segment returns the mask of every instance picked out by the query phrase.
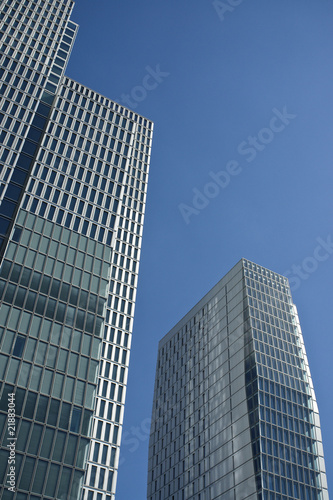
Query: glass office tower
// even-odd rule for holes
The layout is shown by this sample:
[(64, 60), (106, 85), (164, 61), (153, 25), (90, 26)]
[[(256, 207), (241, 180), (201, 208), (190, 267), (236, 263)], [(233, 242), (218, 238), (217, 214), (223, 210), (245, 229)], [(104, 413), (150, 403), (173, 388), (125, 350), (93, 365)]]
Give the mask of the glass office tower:
[(293, 304), (287, 279), (243, 258), (159, 343), (149, 451), (148, 500), (295, 500), (328, 500), (328, 493), (318, 410), (296, 308)]
[[(153, 126), (151, 122), (63, 75), (78, 28), (70, 19), (73, 1), (7, 0), (1, 2), (0, 61), (1, 65), (0, 140), (0, 481), (0, 498), (114, 500), (138, 273)], [(10, 435), (8, 415), (9, 403), (13, 398), (15, 405), (15, 431)], [(14, 475), (10, 469), (12, 453), (9, 443), (15, 443)], [(10, 490), (10, 478), (15, 483), (14, 492)]]

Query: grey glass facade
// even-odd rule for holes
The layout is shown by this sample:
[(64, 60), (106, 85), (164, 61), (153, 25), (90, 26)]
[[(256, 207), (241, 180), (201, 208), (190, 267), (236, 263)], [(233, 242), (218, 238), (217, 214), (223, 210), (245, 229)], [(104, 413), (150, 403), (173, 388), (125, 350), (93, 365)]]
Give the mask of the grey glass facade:
[(287, 279), (258, 265), (243, 259), (160, 341), (157, 363), (149, 453), (148, 488), (147, 500), (212, 500), (216, 499), (255, 500), (328, 500), (328, 494), (319, 416), (309, 368), (296, 308), (293, 304)]
[[(0, 44), (1, 78), (0, 127), (0, 253), (0, 498), (114, 500), (120, 444), (146, 196), (153, 123), (63, 75), (78, 27), (69, 19), (73, 1), (8, 1), (1, 2), (2, 30)], [(9, 490), (8, 475), (11, 452), (8, 446), (8, 394), (15, 394), (15, 493)]]

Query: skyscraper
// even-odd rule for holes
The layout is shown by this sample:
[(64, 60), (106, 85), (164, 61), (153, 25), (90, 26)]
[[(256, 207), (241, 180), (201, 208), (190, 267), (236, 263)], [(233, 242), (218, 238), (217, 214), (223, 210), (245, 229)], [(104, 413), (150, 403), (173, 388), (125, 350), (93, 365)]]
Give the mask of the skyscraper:
[(328, 500), (328, 495), (319, 415), (296, 308), (293, 304), (287, 279), (243, 258), (159, 343), (149, 451), (148, 500), (246, 500), (287, 500), (291, 499), (312, 500)]
[[(18, 498), (73, 499), (106, 500), (114, 499), (138, 272), (153, 125), (150, 121), (65, 76), (64, 72), (78, 28), (70, 19), (73, 1), (7, 0), (1, 2), (1, 60), (0, 149), (0, 242), (1, 246), (0, 291), (0, 498), (13, 498), (11, 480)], [(9, 434), (8, 410), (14, 405), (16, 418), (14, 434)], [(10, 461), (14, 452), (15, 460), (12, 471)]]

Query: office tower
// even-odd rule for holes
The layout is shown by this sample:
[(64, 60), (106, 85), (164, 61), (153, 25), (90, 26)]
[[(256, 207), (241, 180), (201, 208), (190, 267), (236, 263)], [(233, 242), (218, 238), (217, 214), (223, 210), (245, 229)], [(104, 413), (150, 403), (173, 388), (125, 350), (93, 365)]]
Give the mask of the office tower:
[[(1, 254), (0, 281), (0, 498), (13, 498), (9, 480), (13, 478), (17, 498), (114, 500), (136, 291), (153, 124), (146, 119), (65, 76), (64, 72), (78, 28), (70, 19), (73, 2), (69, 0), (59, 1), (6, 0), (1, 3), (1, 59), (0, 152), (1, 174), (0, 232)], [(8, 420), (8, 394), (14, 394), (16, 418), (15, 434), (15, 474), (11, 476)]]
[(148, 500), (255, 500), (295, 500), (328, 500), (328, 495), (318, 410), (296, 308), (293, 304), (287, 279), (243, 258), (159, 343), (149, 451)]

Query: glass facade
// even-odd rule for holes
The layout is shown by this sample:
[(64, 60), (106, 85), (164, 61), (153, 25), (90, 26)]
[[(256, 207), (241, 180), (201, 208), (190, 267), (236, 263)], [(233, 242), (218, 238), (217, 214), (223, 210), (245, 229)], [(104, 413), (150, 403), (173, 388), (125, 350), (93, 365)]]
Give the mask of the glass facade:
[(147, 500), (212, 500), (216, 499), (279, 500), (328, 500), (328, 496), (319, 415), (296, 308), (293, 304), (287, 279), (258, 265), (243, 259), (160, 341), (157, 363), (149, 453), (148, 486)]
[[(0, 112), (0, 368), (0, 498), (114, 500), (115, 493), (140, 254), (153, 127), (151, 122), (63, 75), (78, 28), (69, 18), (73, 5), (71, 1), (8, 1), (2, 1), (0, 55), (2, 82)], [(8, 402), (11, 394), (15, 394), (15, 494), (9, 491)]]
[(1, 150), (0, 154), (1, 174), (0, 194), (1, 198), (0, 215), (0, 257), (4, 253), (11, 229), (33, 165), (33, 161), (38, 151), (38, 147), (44, 132), (76, 35), (78, 27), (69, 18), (74, 2), (70, 1), (62, 2), (2, 1), (1, 8), (0, 54), (1, 58), (0, 73), (1, 78), (0, 137)]

